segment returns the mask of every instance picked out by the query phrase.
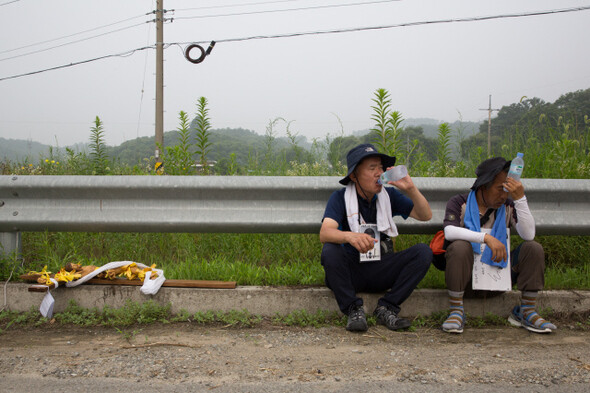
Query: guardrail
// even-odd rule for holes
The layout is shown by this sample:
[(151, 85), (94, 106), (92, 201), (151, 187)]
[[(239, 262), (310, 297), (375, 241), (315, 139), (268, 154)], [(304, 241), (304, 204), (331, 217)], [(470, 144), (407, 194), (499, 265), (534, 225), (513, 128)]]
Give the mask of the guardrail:
[[(332, 192), (340, 187), (339, 177), (171, 176), (0, 176), (0, 238), (5, 254), (19, 249), (19, 234), (23, 231), (145, 232), (205, 232), (244, 233), (318, 233), (325, 206)], [(590, 235), (590, 180), (524, 179), (527, 198), (536, 221), (537, 235)], [(433, 218), (428, 222), (395, 218), (401, 233), (434, 233), (441, 228), (446, 202), (452, 195), (468, 191), (474, 178), (413, 178), (414, 182), (429, 201), (433, 212)]]

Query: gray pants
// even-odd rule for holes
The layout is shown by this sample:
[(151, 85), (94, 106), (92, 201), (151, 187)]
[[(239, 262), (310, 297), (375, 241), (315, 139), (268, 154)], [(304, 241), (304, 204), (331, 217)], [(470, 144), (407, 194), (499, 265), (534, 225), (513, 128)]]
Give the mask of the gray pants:
[[(517, 288), (521, 291), (539, 291), (543, 289), (544, 283), (544, 273), (545, 265), (543, 247), (535, 241), (525, 241), (510, 253), (512, 282), (517, 284)], [(446, 264), (445, 277), (447, 289), (452, 291), (459, 292), (464, 291), (471, 281), (474, 260), (473, 253), (473, 249), (471, 243), (463, 240), (457, 240), (448, 245), (446, 252)]]

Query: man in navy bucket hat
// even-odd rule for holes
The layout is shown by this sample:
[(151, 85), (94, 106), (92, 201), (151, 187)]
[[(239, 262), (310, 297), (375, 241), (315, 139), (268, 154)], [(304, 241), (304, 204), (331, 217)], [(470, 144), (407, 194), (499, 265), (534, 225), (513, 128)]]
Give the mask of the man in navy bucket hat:
[(371, 156), (380, 157), (382, 163), (383, 171), (386, 171), (386, 169), (395, 165), (396, 158), (383, 154), (377, 152), (373, 145), (369, 144), (362, 144), (350, 150), (347, 155), (347, 163), (348, 171), (347, 176), (339, 181), (343, 185), (347, 185), (350, 181), (350, 176), (354, 171), (362, 159)]
[(325, 210), (320, 231), (320, 240), (323, 244), (321, 259), (325, 272), (326, 285), (333, 291), (340, 310), (348, 317), (346, 330), (363, 332), (368, 329), (362, 298), (357, 293), (385, 293), (378, 301), (374, 314), (378, 323), (392, 330), (409, 328), (411, 324), (408, 320), (399, 317), (400, 306), (411, 294), (428, 270), (432, 259), (432, 252), (427, 244), (419, 244), (398, 252), (394, 252), (393, 241), (398, 234), (393, 216), (411, 217), (421, 221), (429, 221), (433, 215), (428, 202), (415, 185), (409, 175), (388, 185), (396, 187), (385, 187), (380, 182), (380, 174), (395, 165), (396, 158), (380, 153), (372, 144), (362, 144), (350, 150), (347, 155), (347, 175), (338, 182), (346, 187), (336, 191), (331, 195)]

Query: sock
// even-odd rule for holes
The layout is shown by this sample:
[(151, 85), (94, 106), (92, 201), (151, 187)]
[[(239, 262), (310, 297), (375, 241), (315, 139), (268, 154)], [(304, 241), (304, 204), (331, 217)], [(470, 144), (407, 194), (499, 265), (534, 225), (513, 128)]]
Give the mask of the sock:
[(521, 298), (521, 311), (523, 318), (533, 325), (538, 328), (548, 328), (554, 330), (556, 329), (556, 326), (542, 318), (535, 310), (536, 306), (536, 302), (538, 291), (523, 291)]
[(449, 295), (450, 313), (445, 321), (442, 326), (443, 330), (456, 330), (461, 329), (463, 325), (464, 315), (463, 299), (464, 291), (458, 292), (448, 290)]

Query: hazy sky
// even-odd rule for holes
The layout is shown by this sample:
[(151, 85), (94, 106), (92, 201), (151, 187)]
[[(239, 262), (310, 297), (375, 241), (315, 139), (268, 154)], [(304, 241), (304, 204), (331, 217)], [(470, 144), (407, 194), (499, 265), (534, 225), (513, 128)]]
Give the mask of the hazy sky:
[[(164, 43), (170, 44), (164, 52), (164, 130), (176, 130), (181, 109), (193, 117), (199, 96), (208, 98), (213, 128), (242, 127), (264, 134), (269, 121), (279, 116), (291, 122), (290, 130), (310, 138), (340, 135), (342, 126), (345, 134), (371, 127), (372, 101), (375, 90), (382, 87), (390, 91), (393, 105), (405, 118), (428, 117), (443, 121), (480, 121), (487, 118), (488, 97), (491, 93), (493, 109), (519, 101), (523, 96), (541, 98), (550, 103), (566, 92), (590, 88), (590, 10), (544, 15), (446, 23), (410, 23), (529, 13), (590, 6), (590, 1), (498, 0), (367, 1), (357, 0), (163, 0), (167, 18), (174, 18), (164, 26)], [(149, 48), (125, 57), (120, 56), (18, 78), (0, 80), (0, 137), (31, 140), (61, 146), (87, 141), (96, 115), (104, 122), (106, 142), (112, 146), (133, 138), (155, 135), (155, 49)], [(143, 0), (0, 0), (0, 79), (125, 52), (155, 44), (154, 15), (155, 1)], [(193, 64), (184, 59), (184, 49), (192, 42), (208, 42), (212, 40), (219, 42), (203, 63)], [(395, 25), (399, 27), (331, 34), (312, 34), (289, 38), (236, 39)], [(284, 136), (283, 124), (276, 131)], [(336, 4), (349, 6), (325, 7)]]

